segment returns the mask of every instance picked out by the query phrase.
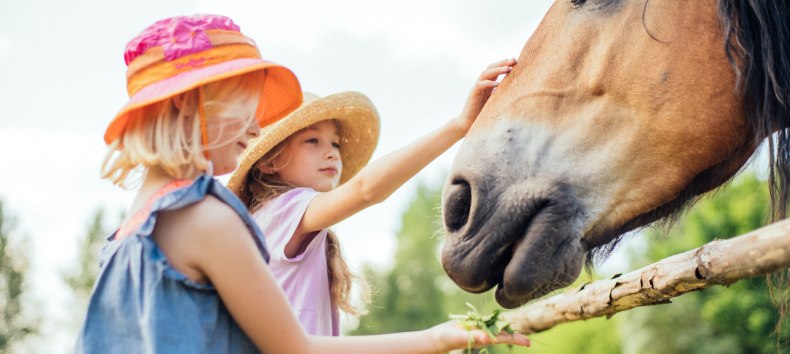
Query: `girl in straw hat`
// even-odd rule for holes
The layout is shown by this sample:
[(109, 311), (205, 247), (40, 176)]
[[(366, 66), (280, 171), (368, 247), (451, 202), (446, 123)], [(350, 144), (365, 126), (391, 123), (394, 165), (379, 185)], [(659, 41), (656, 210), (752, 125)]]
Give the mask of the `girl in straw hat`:
[(379, 135), (379, 118), (374, 106), (363, 94), (346, 92), (319, 98), (305, 93), (305, 103), (286, 118), (261, 131), (261, 135), (242, 156), (239, 169), (234, 172), (228, 183), (229, 188), (240, 197), (266, 235), (271, 254), (270, 267), (292, 304), (303, 326), (310, 334), (339, 335), (338, 309), (355, 316), (361, 312), (350, 301), (351, 284), (355, 281), (362, 286), (364, 300), (370, 299), (367, 284), (352, 274), (341, 256), (337, 238), (328, 228), (369, 206), (381, 202), (414, 175), (465, 135), (497, 83), (498, 76), (508, 73), (515, 60), (509, 59), (491, 64), (480, 76), (469, 96), (461, 115), (451, 120), (442, 127), (407, 146), (384, 157), (363, 168), (372, 154)]
[[(103, 166), (102, 176), (122, 186), (137, 171), (143, 172), (139, 189), (130, 209), (130, 217), (110, 237), (100, 256), (101, 270), (90, 298), (86, 318), (77, 338), (77, 353), (371, 353), (435, 353), (466, 346), (466, 330), (450, 322), (419, 332), (340, 339), (308, 336), (301, 328), (267, 265), (269, 257), (261, 232), (237, 198), (211, 176), (232, 172), (249, 139), (258, 136), (260, 127), (278, 121), (303, 101), (298, 81), (288, 69), (262, 59), (253, 41), (241, 34), (238, 27), (225, 16), (197, 15), (165, 19), (148, 27), (126, 47), (127, 79), (130, 101), (111, 122), (104, 137), (110, 149)], [(527, 344), (525, 337), (500, 335), (500, 341)], [(474, 339), (483, 345), (492, 342), (480, 331), (473, 331)]]

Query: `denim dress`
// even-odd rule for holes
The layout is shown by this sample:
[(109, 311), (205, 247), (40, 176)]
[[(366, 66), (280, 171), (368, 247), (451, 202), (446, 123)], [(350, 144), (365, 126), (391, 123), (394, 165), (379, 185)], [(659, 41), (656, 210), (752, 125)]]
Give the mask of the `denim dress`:
[(203, 175), (186, 186), (177, 189), (156, 200), (139, 228), (127, 236), (116, 240), (117, 231), (109, 237), (110, 242), (101, 250), (100, 259), (101, 270), (90, 298), (85, 322), (78, 335), (75, 353), (164, 353), (168, 354), (193, 353), (261, 353), (234, 320), (212, 285), (193, 282), (172, 267), (164, 254), (151, 237), (159, 212), (177, 210), (201, 201), (210, 194), (233, 208), (245, 223), (256, 243), (261, 256), (268, 262), (269, 258), (262, 234), (240, 200), (211, 176)]

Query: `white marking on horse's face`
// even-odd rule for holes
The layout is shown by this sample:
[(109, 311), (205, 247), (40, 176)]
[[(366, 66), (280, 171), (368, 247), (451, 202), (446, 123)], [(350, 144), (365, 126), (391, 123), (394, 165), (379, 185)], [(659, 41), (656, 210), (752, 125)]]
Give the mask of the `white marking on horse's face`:
[[(476, 169), (484, 166), (485, 171), (478, 171), (489, 175), (491, 179), (485, 183), (507, 186), (517, 183), (532, 187), (537, 192), (557, 183), (568, 185), (585, 210), (587, 222), (598, 219), (600, 215), (610, 210), (614, 198), (613, 191), (622, 188), (622, 183), (611, 168), (612, 158), (618, 156), (622, 147), (613, 141), (588, 142), (587, 144), (579, 144), (584, 138), (582, 129), (559, 131), (539, 122), (526, 120), (522, 118), (504, 117), (487, 129), (487, 134), (472, 136), (466, 140), (453, 165), (453, 170), (471, 168)], [(586, 231), (591, 225), (578, 225), (578, 229)], [(512, 122), (524, 122), (516, 125)]]

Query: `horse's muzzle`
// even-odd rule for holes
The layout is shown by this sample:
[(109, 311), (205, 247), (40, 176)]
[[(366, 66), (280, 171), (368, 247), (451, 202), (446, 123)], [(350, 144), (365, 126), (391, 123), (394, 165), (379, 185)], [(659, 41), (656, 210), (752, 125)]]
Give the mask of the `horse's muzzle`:
[(471, 292), (484, 292), (497, 285), (496, 298), (498, 303), (507, 308), (513, 308), (558, 288), (569, 284), (578, 277), (583, 263), (585, 248), (581, 239), (582, 209), (568, 188), (559, 183), (537, 184), (526, 181), (506, 185), (474, 176), (469, 170), (454, 173), (444, 191), (443, 202), (443, 216), (447, 235), (442, 254), (442, 262), (446, 272), (461, 288)]

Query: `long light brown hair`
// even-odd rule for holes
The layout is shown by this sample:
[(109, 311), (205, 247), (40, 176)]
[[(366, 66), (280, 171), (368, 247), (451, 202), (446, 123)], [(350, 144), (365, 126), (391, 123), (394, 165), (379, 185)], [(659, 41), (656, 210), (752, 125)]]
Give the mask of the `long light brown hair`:
[[(326, 252), (328, 277), (330, 286), (330, 294), (332, 302), (335, 306), (348, 314), (356, 316), (364, 315), (367, 311), (352, 304), (351, 293), (352, 285), (356, 284), (361, 292), (364, 304), (371, 303), (371, 288), (367, 281), (360, 276), (352, 272), (342, 254), (337, 236), (332, 230), (328, 230)], [(276, 173), (268, 174), (261, 171), (257, 166), (270, 163), (281, 154), (290, 138), (280, 143), (270, 150), (255, 163), (245, 177), (240, 193), (240, 198), (251, 213), (265, 203), (297, 187), (284, 182)]]

